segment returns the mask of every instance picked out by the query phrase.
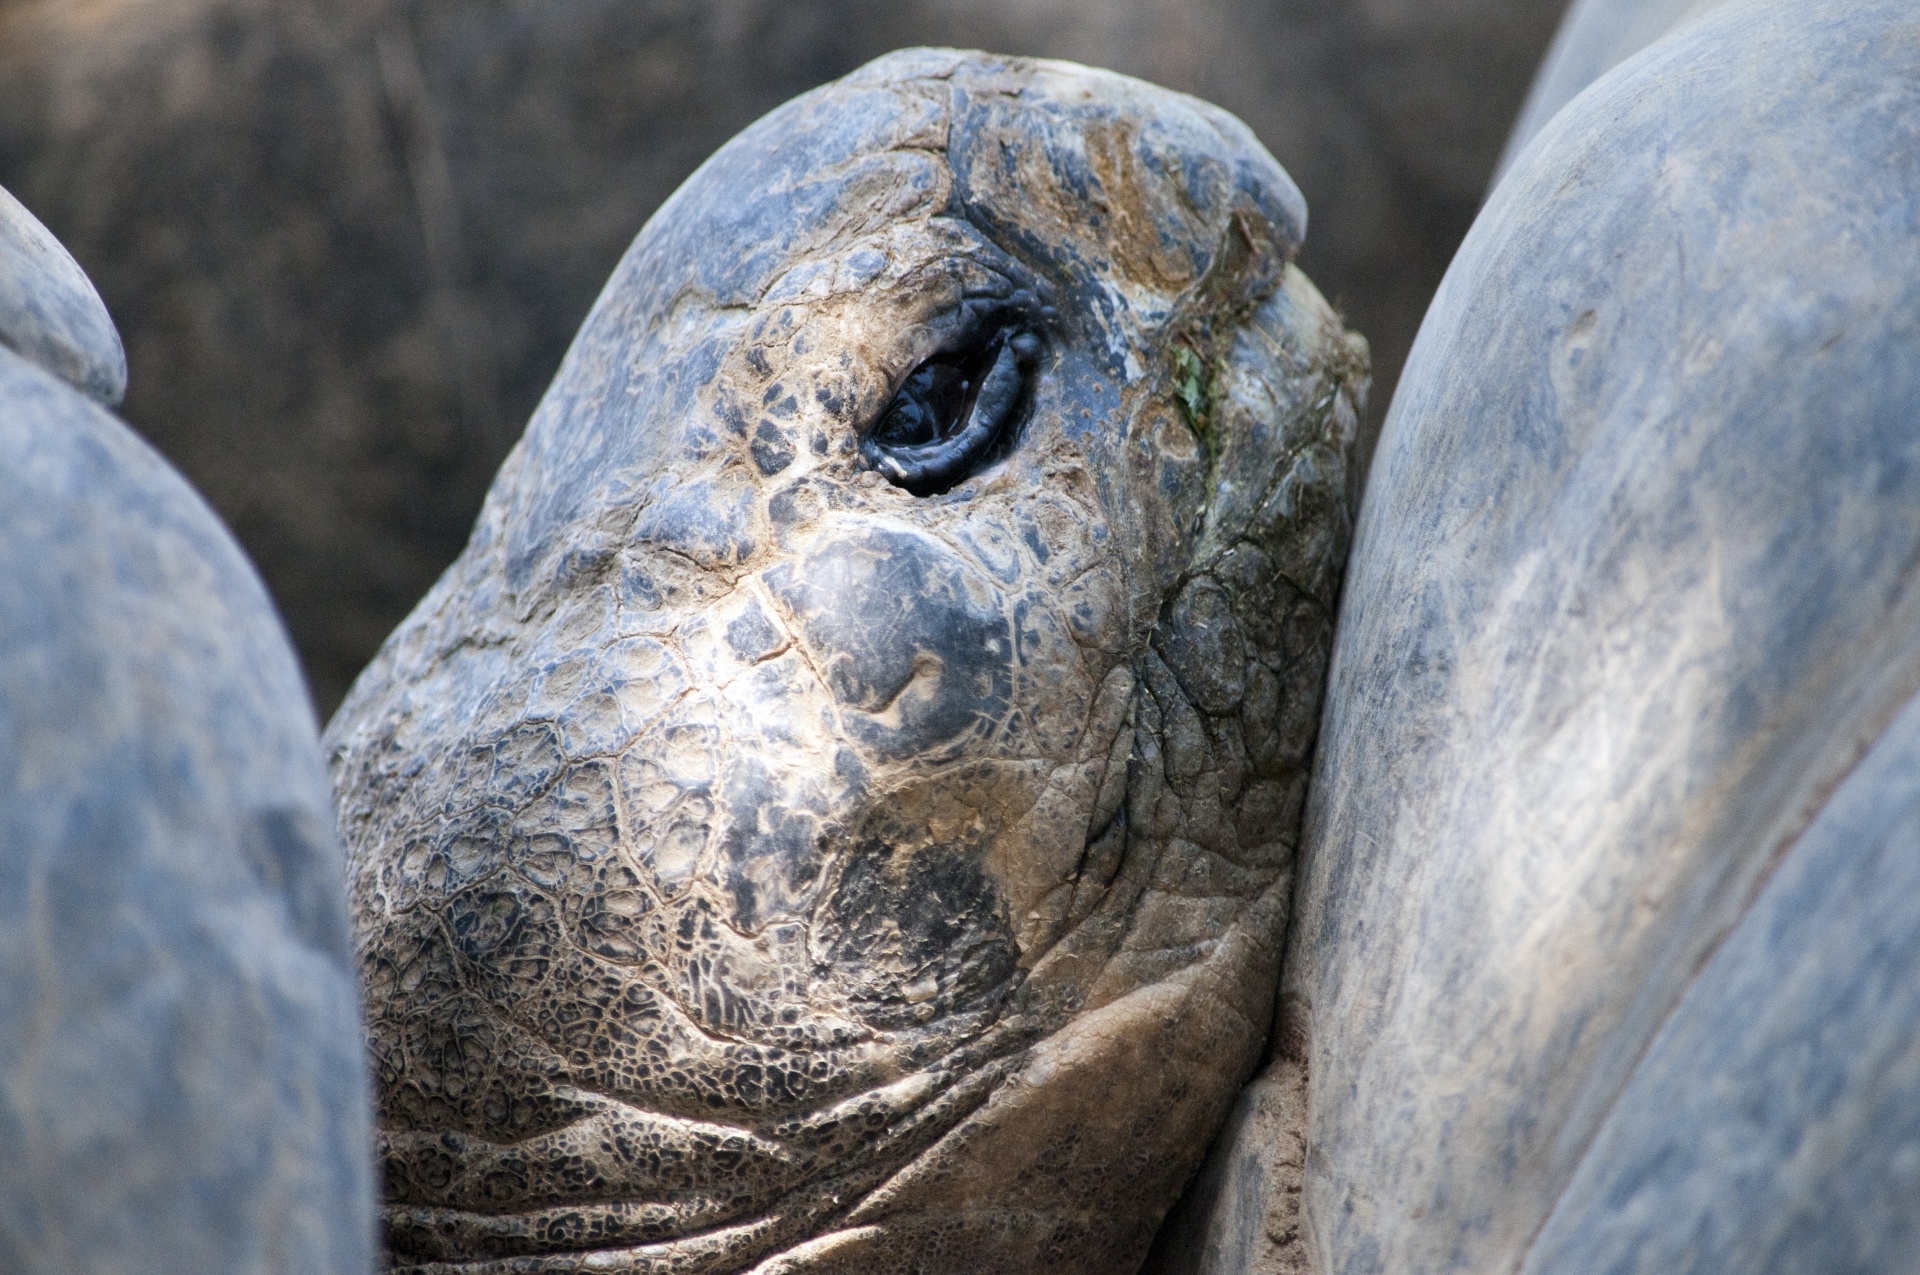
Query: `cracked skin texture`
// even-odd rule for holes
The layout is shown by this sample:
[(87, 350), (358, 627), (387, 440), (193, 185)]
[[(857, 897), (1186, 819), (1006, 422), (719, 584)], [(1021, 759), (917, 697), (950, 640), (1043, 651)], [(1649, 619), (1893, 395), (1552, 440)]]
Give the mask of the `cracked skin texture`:
[[(923, 50), (892, 55), (775, 111), (713, 156), (640, 232), (490, 494), (468, 548), (362, 676), (326, 734), (345, 838), (378, 1097), (387, 1243), (395, 1266), (424, 1271), (1094, 1271), (1131, 1270), (1256, 1060), (1266, 1033), (1349, 514), (1343, 492), (1367, 354), (1289, 261), (1305, 229), (1300, 194), (1242, 124), (1196, 100), (1069, 64)], [(1013, 443), (944, 495), (913, 496), (862, 463), (859, 440), (971, 301), (1025, 322), (1041, 341)]]

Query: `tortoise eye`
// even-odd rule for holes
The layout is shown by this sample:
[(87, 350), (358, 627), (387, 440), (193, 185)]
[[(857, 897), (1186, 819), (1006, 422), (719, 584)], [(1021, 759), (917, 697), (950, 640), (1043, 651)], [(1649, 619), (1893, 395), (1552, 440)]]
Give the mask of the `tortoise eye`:
[(937, 355), (921, 364), (894, 395), (860, 446), (866, 462), (896, 485), (920, 497), (947, 491), (1005, 452), (1013, 437), (1018, 414), (1026, 403), (1029, 377), (1040, 352), (1039, 338), (1024, 329), (1001, 328), (969, 352)]

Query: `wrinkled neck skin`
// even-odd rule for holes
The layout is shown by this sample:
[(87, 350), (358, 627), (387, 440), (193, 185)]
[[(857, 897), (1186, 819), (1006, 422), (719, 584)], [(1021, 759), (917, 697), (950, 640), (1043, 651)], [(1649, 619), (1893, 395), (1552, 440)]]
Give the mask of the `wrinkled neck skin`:
[[(328, 731), (365, 979), (394, 1264), (438, 1271), (1107, 1271), (1135, 1263), (1260, 1051), (1265, 1036), (1348, 515), (1345, 470), (1366, 357), (1289, 259), (1305, 226), (1298, 192), (1242, 125), (1195, 100), (1070, 65), (919, 50), (890, 57), (778, 110), (717, 153), (648, 224), (616, 272), (490, 497), (467, 550), (365, 673)], [(987, 327), (1033, 333), (1036, 350), (1005, 440), (950, 490), (915, 496), (875, 470), (861, 446), (914, 369)]]

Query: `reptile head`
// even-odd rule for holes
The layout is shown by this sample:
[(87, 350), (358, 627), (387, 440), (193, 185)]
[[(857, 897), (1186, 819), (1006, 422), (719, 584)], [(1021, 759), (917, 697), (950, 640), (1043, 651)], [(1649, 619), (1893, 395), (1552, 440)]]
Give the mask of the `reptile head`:
[(467, 550), (366, 671), (328, 730), (367, 991), (393, 1257), (438, 1270), (1110, 1270), (1135, 1260), (1257, 1056), (1265, 1033), (1347, 520), (1345, 464), (1366, 357), (1289, 260), (1305, 229), (1300, 194), (1243, 125), (1194, 99), (1072, 65), (920, 50), (892, 56), (777, 110), (717, 153), (649, 222), (616, 271), (490, 496)]

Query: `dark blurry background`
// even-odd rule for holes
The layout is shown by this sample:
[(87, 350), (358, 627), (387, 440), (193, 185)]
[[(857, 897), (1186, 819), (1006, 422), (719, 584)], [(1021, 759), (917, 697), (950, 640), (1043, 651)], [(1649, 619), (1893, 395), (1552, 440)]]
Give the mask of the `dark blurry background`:
[(388, 632), (461, 547), (490, 476), (516, 437), (605, 277), (644, 219), (704, 156), (764, 111), (893, 47), (931, 43), (1063, 57), (1118, 69), (1213, 100), (1245, 119), (1298, 181), (1312, 210), (1303, 266), (1374, 346), (1374, 429), (1427, 300), (1470, 220), (1565, 0), (0, 0), (0, 179), (58, 234), (96, 281), (126, 340), (132, 377), (124, 415), (203, 489), (258, 562), (302, 652), (323, 717)]

